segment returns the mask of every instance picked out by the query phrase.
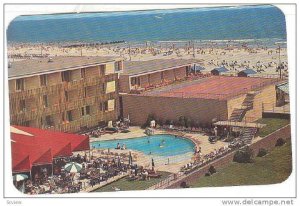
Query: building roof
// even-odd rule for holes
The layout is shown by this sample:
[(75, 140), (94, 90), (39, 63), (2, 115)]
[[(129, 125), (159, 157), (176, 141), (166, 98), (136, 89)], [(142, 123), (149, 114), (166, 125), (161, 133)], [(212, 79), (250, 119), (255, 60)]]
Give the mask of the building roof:
[(255, 74), (258, 73), (252, 69), (246, 69), (239, 72), (240, 73), (244, 73), (248, 75)]
[(178, 98), (190, 98), (211, 99), (224, 100), (231, 99), (239, 95), (247, 93), (255, 88), (261, 88), (268, 85), (275, 84), (276, 79), (270, 79), (254, 77), (247, 77), (225, 76), (212, 76), (208, 78), (203, 78), (196, 80), (191, 81), (187, 81), (176, 84), (154, 89), (149, 91), (143, 92), (142, 95), (147, 96), (171, 97)]
[(221, 73), (221, 72), (225, 72), (230, 71), (228, 69), (223, 66), (222, 67), (216, 68), (211, 71), (217, 71)]
[(195, 63), (200, 63), (196, 61), (198, 60), (188, 59), (154, 59), (156, 60), (140, 61), (125, 61), (124, 64), (124, 69), (123, 74), (129, 75), (133, 75), (144, 74), (153, 72), (158, 71), (170, 69), (175, 67), (186, 66)]
[(74, 69), (78, 67), (83, 67), (96, 65), (104, 63), (113, 61), (119, 57), (99, 57), (95, 56), (91, 57), (83, 57), (79, 56), (73, 57), (63, 57), (58, 57), (47, 58), (33, 59), (25, 60), (23, 61), (11, 62), (8, 69), (8, 78), (10, 79), (19, 78), (41, 74), (46, 73), (51, 73), (59, 71), (68, 70)]
[(289, 84), (290, 83), (287, 82), (277, 85), (277, 88), (284, 92), (284, 93), (289, 94)]

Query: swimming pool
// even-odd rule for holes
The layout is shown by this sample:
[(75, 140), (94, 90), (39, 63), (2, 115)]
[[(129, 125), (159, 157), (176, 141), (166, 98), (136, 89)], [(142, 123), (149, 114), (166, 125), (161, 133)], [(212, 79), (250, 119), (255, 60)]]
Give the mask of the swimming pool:
[(164, 135), (155, 135), (136, 138), (125, 139), (119, 140), (111, 140), (99, 141), (91, 143), (92, 148), (97, 148), (101, 149), (112, 148), (110, 149), (116, 148), (118, 142), (121, 147), (124, 143), (126, 145), (126, 149), (136, 150), (142, 152), (146, 155), (150, 155), (168, 157), (180, 155), (193, 152), (195, 144), (190, 140), (185, 138), (177, 137), (173, 135), (168, 135), (162, 134)]

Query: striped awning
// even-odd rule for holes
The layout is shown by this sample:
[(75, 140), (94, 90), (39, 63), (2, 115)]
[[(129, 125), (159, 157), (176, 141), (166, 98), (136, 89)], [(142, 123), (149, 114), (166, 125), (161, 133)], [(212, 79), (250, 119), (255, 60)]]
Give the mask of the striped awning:
[(289, 83), (287, 82), (279, 85), (277, 85), (277, 88), (287, 94), (289, 94)]

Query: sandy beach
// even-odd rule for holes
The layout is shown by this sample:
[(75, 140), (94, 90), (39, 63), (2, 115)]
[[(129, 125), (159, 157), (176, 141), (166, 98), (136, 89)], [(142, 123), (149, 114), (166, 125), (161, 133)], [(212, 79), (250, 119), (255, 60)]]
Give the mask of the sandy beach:
[[(155, 59), (190, 59), (192, 58), (200, 62), (201, 65), (206, 69), (202, 72), (209, 72), (213, 69), (223, 65), (230, 70), (229, 74), (233, 74), (246, 68), (251, 68), (258, 72), (257, 76), (278, 75), (278, 71), (276, 71), (279, 61), (279, 50), (277, 46), (266, 48), (268, 47), (257, 46), (248, 47), (241, 44), (238, 46), (233, 46), (229, 45), (221, 47), (216, 44), (208, 44), (203, 47), (189, 47), (163, 46), (159, 45), (151, 46), (146, 45), (133, 47), (115, 44), (115, 45), (82, 46), (65, 47), (59, 44), (8, 44), (8, 55), (10, 61), (19, 61), (27, 58), (32, 58), (56, 56), (112, 56), (121, 57), (125, 60), (138, 61), (143, 61)], [(284, 67), (283, 73), (288, 74), (287, 51), (285, 47), (280, 48), (280, 61)]]

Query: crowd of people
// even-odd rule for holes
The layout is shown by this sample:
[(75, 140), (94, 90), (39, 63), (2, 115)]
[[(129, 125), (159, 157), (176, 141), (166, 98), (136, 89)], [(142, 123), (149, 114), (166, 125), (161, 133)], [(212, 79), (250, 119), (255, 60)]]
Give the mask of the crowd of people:
[[(135, 164), (133, 164), (133, 159), (128, 155), (110, 155), (98, 157), (91, 157), (91, 159), (88, 158), (87, 155), (82, 155), (78, 154), (71, 157), (61, 158), (53, 160), (53, 171), (50, 171), (49, 166), (48, 168), (41, 166), (37, 169), (35, 175), (28, 179), (24, 180), (23, 184), (19, 184), (18, 186), (20, 190), (27, 194), (51, 194), (72, 193), (76, 193), (89, 187), (93, 187), (98, 184), (102, 182), (107, 182), (111, 178), (121, 176), (130, 173), (134, 170), (140, 168)], [(65, 165), (72, 162), (82, 165), (82, 169), (77, 172), (70, 172), (65, 169)]]

